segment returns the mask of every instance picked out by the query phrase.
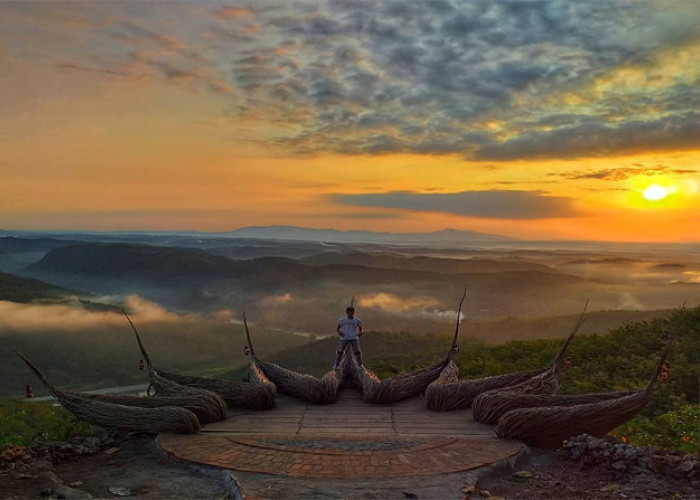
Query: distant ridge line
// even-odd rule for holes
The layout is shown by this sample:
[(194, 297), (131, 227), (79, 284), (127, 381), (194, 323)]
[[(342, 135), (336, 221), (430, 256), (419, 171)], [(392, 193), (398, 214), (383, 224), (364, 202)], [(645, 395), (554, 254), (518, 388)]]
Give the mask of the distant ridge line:
[(500, 235), (448, 228), (439, 231), (429, 232), (398, 233), (388, 232), (378, 232), (363, 230), (339, 230), (330, 228), (322, 229), (288, 226), (270, 225), (272, 226), (252, 226), (239, 228), (234, 231), (215, 233), (222, 236), (245, 238), (295, 240), (348, 243), (429, 243), (490, 242), (506, 242), (518, 241), (517, 239)]

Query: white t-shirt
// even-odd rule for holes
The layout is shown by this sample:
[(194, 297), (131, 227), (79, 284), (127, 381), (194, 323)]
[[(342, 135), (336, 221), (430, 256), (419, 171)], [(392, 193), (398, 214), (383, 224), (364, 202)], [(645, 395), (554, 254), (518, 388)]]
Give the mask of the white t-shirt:
[(362, 321), (356, 317), (352, 319), (345, 317), (339, 318), (338, 324), (340, 327), (342, 335), (341, 339), (345, 340), (356, 339), (357, 337), (357, 330), (363, 326)]

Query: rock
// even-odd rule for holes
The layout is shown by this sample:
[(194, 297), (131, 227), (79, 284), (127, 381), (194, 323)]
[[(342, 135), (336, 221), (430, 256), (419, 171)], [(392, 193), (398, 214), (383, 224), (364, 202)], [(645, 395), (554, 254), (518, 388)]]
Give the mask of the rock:
[(617, 491), (620, 487), (621, 486), (617, 483), (610, 483), (606, 485), (602, 487), (601, 487), (599, 491), (604, 492), (608, 492)]
[(687, 460), (683, 462), (678, 466), (678, 469), (687, 474), (693, 470), (695, 465), (694, 461), (690, 460)]
[(534, 477), (534, 476), (533, 472), (525, 470), (521, 470), (523, 471), (518, 471), (512, 474), (513, 479), (514, 478), (521, 479), (528, 479)]
[(681, 479), (685, 478), (686, 474), (678, 468), (671, 466), (667, 466), (663, 471), (664, 474), (672, 477), (676, 479)]
[(108, 487), (109, 491), (113, 494), (120, 497), (125, 497), (133, 495), (130, 488), (122, 487)]
[(487, 498), (491, 497), (491, 495), (490, 491), (486, 490), (480, 490), (479, 493), (479, 495), (485, 498)]
[(405, 492), (402, 492), (405, 498), (410, 499), (418, 499), (418, 496), (412, 493), (403, 491)]
[(17, 473), (10, 475), (15, 479), (30, 479), (34, 477), (32, 474), (22, 473)]
[(49, 496), (53, 495), (54, 491), (52, 488), (46, 488), (42, 490), (39, 493), (40, 496)]
[(611, 465), (612, 468), (618, 471), (626, 470), (627, 466), (625, 462), (621, 460), (620, 460), (613, 462)]
[(467, 495), (475, 492), (476, 488), (475, 485), (471, 485), (467, 484), (461, 488), (461, 492)]
[(111, 454), (117, 453), (121, 449), (118, 447), (112, 447), (107, 449), (102, 453), (110, 455)]
[(651, 472), (650, 471), (642, 467), (636, 466), (632, 466), (628, 469), (631, 473), (638, 474), (648, 474)]

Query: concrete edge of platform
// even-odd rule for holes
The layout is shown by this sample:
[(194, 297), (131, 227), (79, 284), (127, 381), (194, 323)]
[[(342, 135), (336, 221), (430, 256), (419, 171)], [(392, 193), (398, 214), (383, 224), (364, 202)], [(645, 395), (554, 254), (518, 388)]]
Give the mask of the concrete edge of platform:
[(245, 494), (242, 484), (230, 470), (225, 469), (223, 470), (224, 478), (224, 483), (227, 495), (230, 500), (240, 500), (251, 499), (252, 497)]

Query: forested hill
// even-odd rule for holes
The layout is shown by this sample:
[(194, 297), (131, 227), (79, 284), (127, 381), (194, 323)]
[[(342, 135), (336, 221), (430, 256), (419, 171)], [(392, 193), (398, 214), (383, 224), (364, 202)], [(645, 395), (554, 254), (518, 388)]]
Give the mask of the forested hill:
[(488, 272), (466, 272), (454, 264), (451, 270), (442, 268), (437, 271), (420, 262), (416, 269), (370, 267), (354, 263), (309, 263), (282, 257), (264, 257), (242, 261), (211, 254), (201, 249), (122, 244), (82, 244), (51, 250), (38, 262), (22, 270), (22, 275), (51, 282), (61, 286), (83, 290), (94, 293), (123, 293), (148, 287), (152, 299), (159, 300), (176, 292), (183, 294), (187, 299), (173, 305), (179, 308), (192, 306), (193, 297), (199, 297), (202, 303), (196, 306), (210, 305), (219, 296), (228, 296), (232, 291), (251, 300), (275, 293), (296, 293), (313, 296), (322, 289), (326, 296), (330, 290), (347, 290), (350, 285), (359, 292), (390, 286), (405, 286), (417, 293), (421, 290), (434, 290), (436, 283), (443, 283), (435, 297), (451, 301), (468, 282), (472, 290), (487, 302), (494, 304), (500, 302), (488, 294), (525, 293), (531, 289), (546, 292), (558, 287), (595, 286), (599, 281), (557, 272), (540, 265), (528, 270), (522, 266), (504, 265), (500, 273), (492, 267)]
[(61, 298), (74, 293), (69, 290), (46, 283), (35, 279), (25, 278), (6, 273), (0, 272), (0, 301), (23, 302)]

